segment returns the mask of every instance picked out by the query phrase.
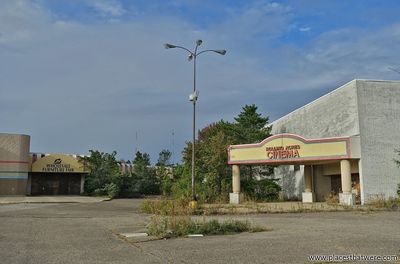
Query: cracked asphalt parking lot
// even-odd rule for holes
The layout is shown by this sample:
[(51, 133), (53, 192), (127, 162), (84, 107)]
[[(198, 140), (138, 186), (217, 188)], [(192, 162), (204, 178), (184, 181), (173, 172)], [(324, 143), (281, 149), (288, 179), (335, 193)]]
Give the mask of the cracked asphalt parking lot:
[(184, 238), (136, 243), (130, 243), (119, 238), (117, 234), (127, 232), (144, 232), (149, 216), (139, 213), (140, 199), (119, 199), (110, 201), (97, 203), (29, 204), (0, 205), (0, 263), (7, 263), (157, 263), (310, 263), (307, 256), (315, 254), (329, 254), (400, 255), (400, 212), (375, 212), (371, 213), (347, 212), (267, 214), (236, 216), (212, 216), (219, 219), (228, 218), (246, 219), (250, 222), (274, 229), (268, 232), (194, 238)]

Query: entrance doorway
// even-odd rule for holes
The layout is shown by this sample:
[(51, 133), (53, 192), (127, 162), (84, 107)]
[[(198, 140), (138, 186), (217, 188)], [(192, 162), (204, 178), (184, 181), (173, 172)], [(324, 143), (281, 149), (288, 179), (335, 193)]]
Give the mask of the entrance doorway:
[[(360, 190), (360, 186), (359, 173), (354, 173), (352, 174), (351, 175), (352, 189), (352, 193), (356, 194), (355, 195), (357, 205), (361, 203)], [(331, 192), (333, 195), (337, 195), (342, 191), (341, 180), (341, 176), (339, 175), (332, 175), (331, 178)]]
[(81, 178), (81, 174), (73, 173), (32, 173), (31, 191), (31, 195), (80, 195)]

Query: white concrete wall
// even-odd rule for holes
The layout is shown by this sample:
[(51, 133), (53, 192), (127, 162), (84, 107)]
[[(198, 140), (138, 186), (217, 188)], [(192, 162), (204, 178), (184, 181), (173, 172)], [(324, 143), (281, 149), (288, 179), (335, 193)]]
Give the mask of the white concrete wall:
[(359, 127), (357, 101), (357, 96), (356, 81), (352, 81), (306, 105), (271, 123), (272, 127), (272, 134), (289, 133), (294, 133), (309, 139), (330, 137), (351, 136), (358, 135), (360, 130)]
[(304, 171), (304, 166), (285, 165), (287, 166), (279, 166), (274, 169), (275, 178), (279, 179), (279, 183), (282, 188), (282, 192), (284, 199), (291, 200), (301, 200), (301, 196), (304, 189), (304, 181), (303, 177)]
[(358, 104), (360, 120), (361, 159), (362, 181), (362, 189), (364, 192), (361, 197), (363, 202), (376, 195), (383, 195), (387, 197), (396, 196), (396, 192), (397, 184), (400, 183), (400, 169), (398, 169), (392, 159), (398, 158), (393, 150), (400, 147), (400, 82), (380, 81), (371, 81), (357, 80)]

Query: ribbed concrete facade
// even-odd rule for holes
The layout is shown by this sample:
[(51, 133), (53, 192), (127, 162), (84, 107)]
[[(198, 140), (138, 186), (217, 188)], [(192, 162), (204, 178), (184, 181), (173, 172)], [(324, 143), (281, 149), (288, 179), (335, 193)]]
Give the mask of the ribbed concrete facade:
[(333, 91), (302, 107), (277, 120), (272, 123), (272, 134), (289, 133), (293, 133), (298, 134), (306, 138), (323, 138), (349, 136), (360, 135), (357, 101), (357, 96), (356, 81), (353, 81)]
[(29, 167), (29, 156), (30, 138), (28, 135), (8, 134), (0, 133), (0, 195), (25, 195), (28, 177)]
[[(361, 188), (361, 202), (365, 203), (369, 199), (377, 196), (392, 197), (396, 196), (397, 185), (400, 181), (400, 170), (393, 161), (396, 157), (394, 150), (400, 147), (400, 82), (396, 81), (354, 80), (275, 121), (271, 124), (273, 134), (292, 133), (308, 138), (347, 137), (353, 137), (355, 142), (359, 141), (352, 150), (359, 152), (360, 159), (351, 160), (351, 171), (358, 174)], [(340, 163), (324, 164), (314, 166), (314, 186), (317, 196), (317, 200), (323, 200), (323, 196), (329, 191), (331, 182), (327, 176), (340, 174)], [(292, 166), (276, 168), (276, 175), (282, 178), (283, 185), (288, 185), (286, 189), (286, 196), (298, 197), (303, 187), (303, 169), (296, 169)]]
[(376, 81), (363, 81), (357, 80), (357, 96), (358, 107), (362, 158), (360, 162), (362, 169), (362, 185), (364, 189), (364, 196), (366, 200), (377, 195), (381, 195), (387, 197), (396, 196), (396, 188), (400, 181), (400, 170), (395, 164), (393, 160), (397, 158), (394, 150), (400, 148), (400, 82)]

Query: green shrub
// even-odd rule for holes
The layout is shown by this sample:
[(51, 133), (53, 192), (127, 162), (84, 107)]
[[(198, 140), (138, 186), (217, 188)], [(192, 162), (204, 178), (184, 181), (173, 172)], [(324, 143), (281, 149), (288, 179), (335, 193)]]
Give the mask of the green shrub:
[(207, 222), (204, 221), (202, 224), (201, 228), (198, 229), (200, 230), (197, 230), (197, 233), (207, 234), (214, 235), (219, 234), (221, 231), (221, 226), (218, 220), (211, 220)]
[(176, 198), (187, 198), (191, 197), (191, 182), (190, 169), (187, 167), (182, 165), (178, 165), (174, 170), (174, 177), (175, 181), (172, 187), (171, 188), (172, 195)]
[(133, 174), (124, 174), (119, 177), (118, 180), (119, 185), (120, 189), (120, 197), (127, 198), (136, 198), (141, 197), (140, 188), (138, 184), (137, 183), (138, 181)]
[(243, 190), (243, 192), (251, 199), (257, 201), (275, 201), (279, 200), (279, 192), (281, 191), (281, 187), (279, 185), (276, 181), (277, 180), (269, 179), (264, 179), (260, 180), (252, 179), (248, 179), (241, 182)]
[(147, 226), (147, 233), (152, 236), (163, 237), (168, 237), (168, 218), (155, 215), (151, 217), (150, 222)]
[(400, 183), (396, 186), (398, 187), (397, 190), (397, 194), (400, 199)]
[(249, 222), (247, 221), (233, 220), (229, 220), (224, 222), (220, 225), (221, 233), (225, 234), (226, 233), (238, 233), (248, 231), (251, 229), (251, 226)]
[(103, 189), (105, 188), (98, 188), (96, 189), (90, 193), (89, 193), (90, 195), (99, 196), (105, 196), (107, 194), (105, 190)]
[(165, 176), (167, 177), (163, 177), (161, 181), (161, 191), (164, 196), (168, 196), (172, 195), (172, 189), (174, 182), (169, 176)]
[(104, 190), (105, 188), (105, 192), (109, 198), (113, 198), (118, 197), (119, 193), (119, 191), (120, 191), (118, 186), (116, 185), (118, 184), (112, 183), (108, 183), (110, 184), (106, 184)]

